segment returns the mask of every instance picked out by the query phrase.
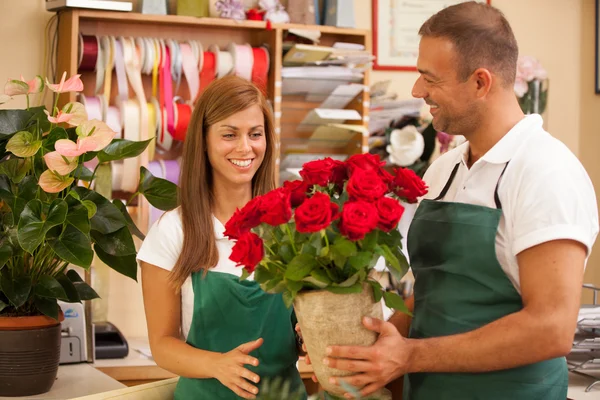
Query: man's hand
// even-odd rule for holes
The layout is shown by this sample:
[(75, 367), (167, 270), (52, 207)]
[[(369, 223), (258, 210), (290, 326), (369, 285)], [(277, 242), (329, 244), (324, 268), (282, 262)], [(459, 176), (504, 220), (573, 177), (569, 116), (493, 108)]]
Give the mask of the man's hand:
[[(362, 388), (360, 392), (361, 396), (366, 396), (383, 387), (391, 381), (406, 373), (412, 356), (412, 341), (403, 337), (393, 324), (377, 319), (365, 317), (362, 322), (367, 329), (380, 333), (377, 343), (369, 347), (351, 346), (332, 346), (327, 349), (329, 357), (324, 360), (325, 364), (332, 368), (354, 372), (356, 375), (342, 378), (345, 382), (356, 388)], [(331, 383), (339, 384), (340, 377), (331, 379)], [(346, 393), (345, 398), (353, 398), (350, 394)]]

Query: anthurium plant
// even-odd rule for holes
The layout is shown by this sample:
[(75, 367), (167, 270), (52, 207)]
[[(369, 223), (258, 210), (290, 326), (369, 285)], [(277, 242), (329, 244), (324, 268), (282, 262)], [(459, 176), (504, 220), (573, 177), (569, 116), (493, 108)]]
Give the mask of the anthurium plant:
[[(57, 319), (59, 315), (57, 300), (76, 302), (98, 298), (97, 293), (69, 266), (78, 266), (89, 270), (95, 253), (107, 266), (132, 279), (137, 279), (136, 251), (132, 235), (143, 238), (122, 201), (117, 199), (111, 201), (94, 190), (96, 170), (101, 164), (138, 156), (144, 151), (152, 139), (144, 141), (132, 141), (114, 138), (116, 134), (103, 122), (95, 119), (89, 120), (83, 105), (77, 102), (68, 103), (61, 109), (57, 108), (58, 94), (83, 91), (83, 85), (78, 74), (67, 80), (64, 73), (59, 84), (51, 84), (38, 76), (29, 82), (23, 79), (7, 81), (0, 103), (9, 102), (14, 96), (23, 95), (27, 96), (27, 109), (0, 109), (0, 316), (19, 316), (44, 315)], [(139, 191), (131, 196), (143, 194), (154, 207), (164, 210), (176, 207), (176, 186), (168, 181), (153, 177), (147, 169), (141, 167)], [(49, 111), (42, 107), (29, 107), (30, 96), (43, 91), (45, 86), (56, 95), (54, 107)], [(97, 164), (93, 171), (86, 167), (90, 162)]]

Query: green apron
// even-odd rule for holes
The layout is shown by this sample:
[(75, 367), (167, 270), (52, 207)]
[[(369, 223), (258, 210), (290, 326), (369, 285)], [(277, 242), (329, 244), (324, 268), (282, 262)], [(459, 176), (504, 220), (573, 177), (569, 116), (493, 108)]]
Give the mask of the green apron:
[[(255, 281), (240, 281), (238, 277), (231, 274), (209, 271), (204, 277), (202, 272), (193, 273), (192, 280), (194, 295), (194, 308), (191, 326), (186, 343), (196, 348), (214, 352), (227, 353), (242, 344), (263, 337), (264, 344), (250, 354), (259, 360), (259, 367), (243, 366), (261, 377), (261, 384), (278, 377), (290, 383), (292, 390), (300, 390), (305, 394), (304, 386), (296, 366), (298, 356), (293, 321), (293, 310), (286, 308), (280, 294), (276, 295), (264, 293)], [(241, 398), (216, 379), (194, 379), (181, 377), (178, 382), (175, 392), (174, 400), (195, 400), (200, 399), (229, 400)]]
[[(415, 300), (414, 318), (410, 330), (410, 338), (424, 338), (437, 337), (468, 332), (522, 309), (521, 297), (502, 269), (496, 257), (495, 240), (500, 218), (502, 213), (497, 184), (494, 195), (496, 208), (453, 202), (438, 201), (446, 195), (458, 170), (458, 163), (441, 193), (435, 200), (423, 200), (417, 210), (408, 234), (408, 248), (412, 269), (415, 276), (414, 296)], [(564, 358), (557, 358), (521, 367), (485, 373), (416, 373), (405, 375), (404, 400), (480, 399), (485, 400), (543, 400), (566, 399), (568, 382), (567, 366)]]

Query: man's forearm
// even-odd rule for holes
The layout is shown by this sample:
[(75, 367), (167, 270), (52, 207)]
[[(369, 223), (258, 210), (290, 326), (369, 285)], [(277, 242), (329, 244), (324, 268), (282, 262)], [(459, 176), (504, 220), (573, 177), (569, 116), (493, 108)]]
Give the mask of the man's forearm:
[(409, 339), (410, 343), (409, 347), (410, 351), (409, 372), (481, 372), (508, 369), (566, 355), (571, 347), (564, 328), (560, 329), (548, 318), (537, 318), (525, 310), (511, 314), (475, 330), (462, 334), (426, 339)]

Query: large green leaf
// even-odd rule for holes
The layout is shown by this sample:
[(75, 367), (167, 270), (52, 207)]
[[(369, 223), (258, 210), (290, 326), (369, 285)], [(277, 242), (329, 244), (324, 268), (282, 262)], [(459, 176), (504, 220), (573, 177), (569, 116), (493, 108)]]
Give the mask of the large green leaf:
[(359, 252), (355, 255), (350, 257), (349, 260), (349, 264), (356, 270), (362, 269), (368, 267), (372, 258), (372, 254), (369, 252), (361, 252), (363, 251)]
[(44, 219), (43, 210), (44, 204), (39, 200), (35, 199), (28, 202), (25, 208), (21, 214), (21, 218), (18, 225), (18, 240), (22, 248), (31, 254), (39, 245), (43, 241), (48, 230), (54, 226), (62, 224), (65, 220), (68, 208), (67, 203), (61, 199), (57, 199), (53, 201), (49, 208), (48, 214)]
[(119, 199), (113, 199), (113, 204), (120, 210), (124, 217), (127, 222), (127, 225), (131, 234), (137, 236), (139, 239), (144, 240), (145, 236), (137, 227), (133, 221), (124, 203)]
[(2, 239), (2, 241), (0, 241), (0, 269), (4, 266), (13, 253), (12, 248), (7, 240)]
[(95, 244), (94, 246), (94, 250), (98, 256), (103, 262), (116, 271), (137, 281), (137, 264), (135, 255), (129, 255), (121, 257), (111, 255), (107, 253), (102, 250), (99, 245)]
[(74, 270), (69, 270), (66, 275), (73, 284), (76, 289), (81, 300), (92, 300), (100, 297), (93, 288), (92, 288), (85, 282), (81, 278), (78, 273)]
[(259, 266), (255, 269), (254, 274), (254, 281), (255, 281), (260, 284), (264, 283), (274, 278), (275, 276), (274, 274), (262, 266)]
[(292, 259), (288, 265), (284, 275), (287, 280), (299, 281), (308, 276), (313, 269), (317, 266), (317, 262), (315, 258), (307, 254), (299, 254)]
[(310, 276), (320, 282), (321, 282), (326, 285), (333, 283), (327, 274), (323, 269), (319, 268), (316, 268), (311, 271)]
[(58, 238), (49, 241), (50, 245), (59, 258), (72, 264), (85, 268), (89, 268), (93, 259), (93, 252), (91, 246), (90, 239), (83, 233), (72, 225), (68, 224)]
[(25, 276), (12, 279), (4, 273), (0, 279), (0, 285), (3, 293), (14, 307), (16, 308), (20, 307), (28, 300), (31, 289), (31, 279), (29, 276)]
[(371, 280), (367, 280), (367, 282), (372, 288), (375, 302), (379, 302), (381, 300), (383, 293), (381, 285), (379, 282)]
[(24, 177), (18, 185), (18, 192), (17, 196), (27, 202), (35, 198), (37, 192), (38, 186), (37, 180), (34, 176), (30, 175)]
[(333, 286), (329, 286), (325, 289), (333, 293), (338, 294), (340, 294), (361, 293), (363, 289), (362, 284), (358, 283), (356, 283), (353, 285), (345, 287)]
[(375, 252), (384, 257), (389, 270), (396, 279), (399, 280), (405, 275), (409, 268), (409, 265), (403, 253), (397, 248), (397, 252), (393, 252), (388, 246), (384, 244), (376, 245)]
[(404, 313), (412, 316), (412, 314), (406, 305), (403, 299), (397, 294), (393, 292), (384, 292), (383, 297), (386, 305), (390, 308), (400, 311)]
[(177, 207), (178, 200), (177, 197), (177, 186), (173, 183), (164, 179), (155, 177), (144, 167), (140, 167), (140, 181), (138, 191), (143, 194), (150, 204), (156, 208), (164, 211), (168, 211)]
[(5, 308), (9, 306), (8, 304), (4, 303), (4, 301), (0, 300), (0, 312), (5, 309)]
[(92, 179), (93, 173), (92, 171), (83, 165), (79, 165), (73, 172), (73, 177), (77, 178), (76, 179), (89, 182)]
[(11, 158), (11, 159), (0, 162), (0, 175), (3, 174), (7, 176), (11, 181), (15, 183), (19, 183), (23, 179), (27, 173), (31, 168), (31, 162), (29, 158), (25, 159), (15, 158)]
[(45, 116), (43, 112), (44, 107), (36, 107), (29, 110), (18, 109), (0, 110), (0, 138), (4, 135), (11, 134), (26, 128), (34, 121), (34, 117), (39, 116), (42, 121), (40, 114)]
[(98, 160), (102, 163), (110, 161), (121, 160), (128, 158), (136, 157), (142, 153), (153, 139), (154, 138), (143, 141), (131, 141), (123, 139), (114, 139), (111, 143), (98, 153)]
[(95, 204), (97, 209), (95, 214), (91, 219), (91, 229), (106, 234), (114, 232), (128, 225), (127, 222), (119, 209), (112, 203), (104, 197), (95, 192), (83, 187), (77, 187), (73, 189), (80, 197), (81, 201), (88, 200), (92, 201)]
[(361, 249), (367, 251), (373, 251), (378, 242), (379, 230), (374, 230), (366, 235), (364, 239), (360, 241)]
[(18, 222), (20, 220), (21, 214), (25, 207), (27, 203), (24, 199), (14, 196), (11, 192), (1, 189), (0, 190), (0, 199), (11, 209), (13, 216), (13, 224)]
[(355, 243), (341, 236), (339, 236), (335, 242), (332, 247), (334, 247), (339, 254), (345, 257), (349, 257), (355, 254), (357, 249)]
[(87, 208), (80, 204), (73, 207), (69, 207), (68, 212), (66, 218), (66, 223), (70, 224), (76, 228), (87, 236), (90, 231), (90, 223)]
[(55, 299), (59, 299), (64, 301), (69, 300), (64, 289), (60, 283), (53, 277), (49, 275), (42, 275), (34, 287), (34, 293), (36, 296)]
[(44, 297), (40, 297), (36, 296), (34, 299), (34, 302), (36, 309), (45, 315), (58, 321), (58, 315), (59, 315), (58, 311), (59, 307), (56, 298)]
[(278, 254), (283, 259), (284, 263), (288, 263), (291, 262), (294, 257), (294, 253), (291, 245), (289, 242), (285, 242), (279, 247)]
[(124, 256), (134, 254), (135, 256), (136, 252), (135, 245), (128, 227), (123, 227), (115, 232), (108, 234), (102, 234), (97, 231), (92, 231), (91, 236), (94, 242), (106, 253), (113, 256)]
[(50, 152), (55, 151), (55, 145), (56, 141), (63, 139), (68, 139), (68, 135), (64, 128), (56, 127), (43, 139), (43, 147), (46, 152)]
[(80, 302), (81, 300), (79, 296), (78, 292), (72, 281), (64, 274), (60, 272), (55, 278), (61, 285), (65, 291), (69, 302)]

